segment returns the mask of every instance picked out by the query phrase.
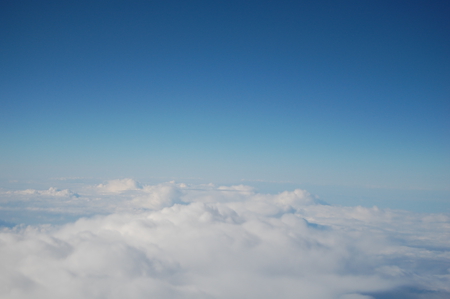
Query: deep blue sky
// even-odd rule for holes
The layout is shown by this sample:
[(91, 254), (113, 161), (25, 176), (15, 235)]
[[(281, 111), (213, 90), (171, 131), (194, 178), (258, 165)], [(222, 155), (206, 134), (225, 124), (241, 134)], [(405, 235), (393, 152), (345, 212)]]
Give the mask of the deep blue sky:
[(2, 1), (0, 5), (0, 156), (1, 178), (10, 179), (65, 177), (139, 177), (196, 178), (216, 182), (236, 182), (242, 180), (287, 181), (299, 184), (434, 190), (450, 190), (450, 2), (446, 1)]

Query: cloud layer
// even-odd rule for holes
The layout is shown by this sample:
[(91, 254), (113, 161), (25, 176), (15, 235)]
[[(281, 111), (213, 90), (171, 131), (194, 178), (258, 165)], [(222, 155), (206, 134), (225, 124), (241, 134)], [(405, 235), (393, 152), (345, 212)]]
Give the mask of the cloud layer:
[(61, 225), (41, 225), (4, 227), (0, 234), (0, 298), (325, 298), (349, 299), (376, 298), (448, 298), (450, 290), (450, 216), (443, 214), (417, 214), (409, 212), (357, 207), (338, 207), (320, 204), (315, 197), (303, 190), (275, 194), (261, 194), (246, 186), (185, 185), (172, 182), (156, 185), (142, 185), (130, 179), (112, 181), (74, 191), (51, 188), (44, 191), (32, 190), (3, 192), (1, 206), (3, 210), (27, 211), (31, 209), (54, 214), (97, 215)]

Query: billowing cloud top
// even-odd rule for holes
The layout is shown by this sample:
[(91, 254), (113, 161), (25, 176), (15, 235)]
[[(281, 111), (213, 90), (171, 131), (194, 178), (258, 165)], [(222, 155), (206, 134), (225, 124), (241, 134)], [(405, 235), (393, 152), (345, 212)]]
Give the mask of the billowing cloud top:
[(116, 180), (112, 180), (108, 182), (105, 184), (101, 184), (97, 186), (98, 189), (104, 192), (116, 193), (120, 193), (124, 191), (131, 190), (136, 190), (140, 189), (140, 186), (135, 180), (131, 179), (118, 179)]
[(79, 220), (59, 225), (37, 225), (4, 227), (0, 234), (0, 298), (320, 298), (360, 299), (367, 298), (450, 298), (450, 216), (443, 214), (417, 214), (409, 212), (357, 207), (339, 207), (319, 204), (314, 196), (303, 190), (274, 194), (261, 194), (246, 186), (185, 185), (172, 182), (156, 185), (142, 185), (130, 179), (112, 181), (74, 191), (51, 188), (44, 191), (32, 190), (3, 192), (1, 196), (1, 211), (10, 213), (72, 215)]

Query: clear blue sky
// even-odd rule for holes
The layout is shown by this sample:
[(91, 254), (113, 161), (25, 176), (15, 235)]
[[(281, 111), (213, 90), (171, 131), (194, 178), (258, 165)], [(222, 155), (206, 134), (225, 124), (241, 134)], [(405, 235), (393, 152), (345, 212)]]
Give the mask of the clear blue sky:
[(214, 182), (256, 181), (291, 182), (299, 184), (450, 191), (450, 2), (446, 1), (0, 1), (0, 176), (5, 179), (65, 177), (155, 177), (196, 178)]

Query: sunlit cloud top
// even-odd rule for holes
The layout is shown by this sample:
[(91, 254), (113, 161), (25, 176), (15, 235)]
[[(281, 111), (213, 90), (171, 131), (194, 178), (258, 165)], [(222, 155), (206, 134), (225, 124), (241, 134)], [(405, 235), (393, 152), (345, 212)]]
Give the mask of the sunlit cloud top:
[[(30, 190), (4, 193), (1, 212), (19, 210), (32, 216), (51, 214), (54, 220), (75, 213), (78, 221), (57, 225), (45, 225), (5, 227), (0, 231), (0, 275), (1, 279), (0, 298), (78, 298), (82, 296), (92, 298), (149, 298), (272, 298), (279, 296), (286, 298), (385, 298), (391, 296), (402, 298), (444, 298), (450, 295), (450, 217), (445, 214), (420, 214), (398, 210), (385, 210), (377, 208), (341, 207), (318, 203), (316, 197), (303, 190), (273, 194), (260, 193), (245, 185), (228, 186), (198, 185), (170, 182), (154, 185), (140, 184), (131, 179), (119, 179), (96, 185), (87, 185), (77, 192), (66, 190)], [(97, 213), (95, 217), (78, 217)]]

